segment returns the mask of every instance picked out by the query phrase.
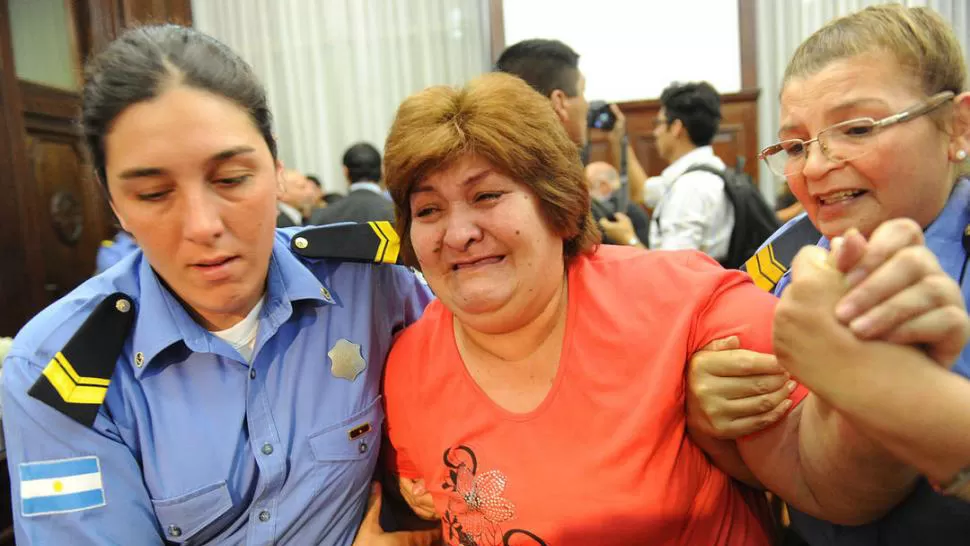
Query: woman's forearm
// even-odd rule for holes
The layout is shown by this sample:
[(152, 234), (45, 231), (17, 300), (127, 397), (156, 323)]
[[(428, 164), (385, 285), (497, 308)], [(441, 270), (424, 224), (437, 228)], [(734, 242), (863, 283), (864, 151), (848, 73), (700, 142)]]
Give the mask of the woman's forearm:
[(820, 385), (816, 393), (901, 460), (911, 465), (936, 482), (946, 483), (970, 463), (970, 381), (938, 366), (917, 349), (870, 341), (853, 352), (844, 369), (849, 376)]

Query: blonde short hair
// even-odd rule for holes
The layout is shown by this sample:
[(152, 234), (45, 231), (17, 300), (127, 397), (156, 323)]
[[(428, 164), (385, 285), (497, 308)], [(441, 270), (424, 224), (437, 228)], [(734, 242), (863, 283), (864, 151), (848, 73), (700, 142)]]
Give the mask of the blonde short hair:
[(927, 97), (945, 90), (958, 94), (965, 90), (967, 83), (967, 71), (962, 49), (951, 27), (934, 11), (921, 7), (910, 8), (897, 4), (872, 6), (829, 22), (803, 42), (796, 50), (785, 71), (782, 88), (792, 79), (812, 75), (833, 61), (876, 51), (883, 51), (893, 55), (902, 67), (910, 72)]
[(448, 168), (464, 157), (476, 154), (505, 175), (526, 185), (538, 197), (543, 218), (553, 231), (562, 237), (564, 257), (568, 259), (593, 250), (601, 237), (590, 213), (590, 198), (578, 149), (568, 136), (549, 101), (516, 76), (499, 73), (491, 73), (472, 80), (462, 88), (441, 86), (431, 87), (408, 98), (400, 105), (385, 145), (384, 163), (386, 184), (395, 204), (397, 228), (402, 240), (402, 256), (408, 265), (417, 265), (410, 239), (411, 214), (410, 195), (416, 184), (433, 174)]
[[(796, 50), (783, 76), (782, 89), (793, 79), (813, 75), (833, 61), (876, 51), (881, 51), (891, 54), (903, 69), (912, 75), (914, 83), (929, 97), (944, 90), (959, 94), (967, 89), (967, 68), (962, 49), (952, 29), (940, 15), (928, 8), (889, 4), (868, 7), (860, 11), (832, 20), (810, 36)], [(963, 176), (970, 174), (970, 158), (956, 165), (956, 175)]]

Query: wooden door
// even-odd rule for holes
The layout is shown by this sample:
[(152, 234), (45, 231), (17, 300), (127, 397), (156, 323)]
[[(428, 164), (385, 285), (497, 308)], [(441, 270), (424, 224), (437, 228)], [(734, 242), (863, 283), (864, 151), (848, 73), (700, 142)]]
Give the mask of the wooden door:
[(95, 257), (101, 241), (111, 237), (110, 220), (102, 193), (83, 150), (80, 134), (76, 124), (80, 104), (78, 94), (22, 81), (20, 85), (23, 99), (25, 127), (25, 151), (38, 210), (39, 224), (39, 241), (43, 264), (42, 280), (47, 304), (61, 297), (93, 274), (95, 270)]
[(21, 97), (13, 59), (11, 28), (7, 0), (0, 0), (0, 191), (4, 197), (0, 201), (0, 310), (0, 335), (12, 336), (38, 309), (44, 299), (42, 283), (36, 281), (42, 274), (37, 229), (36, 201), (32, 185), (28, 183), (29, 173), (24, 150), (24, 128)]
[[(86, 157), (77, 124), (80, 101), (81, 68), (84, 61), (120, 34), (126, 28), (140, 23), (175, 22), (191, 25), (191, 0), (0, 0), (0, 189), (5, 197), (0, 202), (0, 336), (13, 336), (33, 315), (93, 275), (99, 242), (112, 234), (113, 218)], [(61, 67), (56, 75), (42, 73), (49, 64)], [(52, 42), (67, 43), (45, 58)]]

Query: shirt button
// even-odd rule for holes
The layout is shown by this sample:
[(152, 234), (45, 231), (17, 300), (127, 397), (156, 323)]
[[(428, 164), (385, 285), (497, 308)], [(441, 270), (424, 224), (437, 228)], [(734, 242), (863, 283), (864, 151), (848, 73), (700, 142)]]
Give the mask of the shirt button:
[(251, 377), (249, 378), (254, 380), (256, 377), (256, 371), (255, 369), (251, 369), (249, 376)]
[(270, 514), (268, 511), (264, 510), (259, 513), (258, 518), (261, 522), (266, 522), (270, 520)]
[(181, 536), (182, 532), (181, 528), (176, 525), (170, 525), (167, 530), (168, 535), (176, 538)]
[(368, 446), (366, 442), (361, 442), (359, 445), (359, 452), (362, 454), (366, 453), (368, 449)]
[(273, 446), (269, 443), (264, 443), (261, 450), (264, 455), (271, 455), (273, 452)]

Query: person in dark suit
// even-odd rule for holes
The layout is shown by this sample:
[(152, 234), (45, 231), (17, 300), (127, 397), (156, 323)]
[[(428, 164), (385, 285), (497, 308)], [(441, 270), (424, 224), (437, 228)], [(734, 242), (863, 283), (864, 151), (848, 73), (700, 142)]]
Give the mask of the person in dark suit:
[(394, 221), (393, 203), (384, 194), (380, 182), (382, 174), (380, 152), (369, 143), (357, 143), (350, 147), (343, 156), (343, 170), (349, 184), (349, 191), (346, 197), (329, 205), (325, 208), (316, 210), (311, 217), (310, 223), (319, 225), (343, 222)]
[(313, 185), (300, 171), (288, 170), (283, 173), (280, 189), (277, 195), (277, 204), (278, 212), (276, 224), (279, 228), (298, 226), (303, 225), (303, 220), (310, 209), (314, 198)]
[[(619, 172), (607, 162), (593, 162), (586, 166), (585, 172), (588, 186), (592, 197), (591, 210), (595, 220), (603, 236), (603, 243), (608, 244), (635, 246), (646, 248), (649, 234), (649, 217), (639, 204), (627, 201), (624, 206), (619, 204), (617, 198), (621, 186)], [(617, 210), (620, 205), (624, 210)]]

